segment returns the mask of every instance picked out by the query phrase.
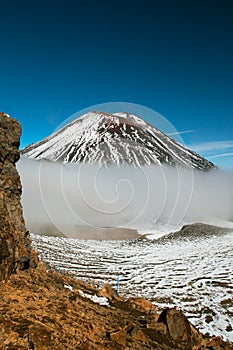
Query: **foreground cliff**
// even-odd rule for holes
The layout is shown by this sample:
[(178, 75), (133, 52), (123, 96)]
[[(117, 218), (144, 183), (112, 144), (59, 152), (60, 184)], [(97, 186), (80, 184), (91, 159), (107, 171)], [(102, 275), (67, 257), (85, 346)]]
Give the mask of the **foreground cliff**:
[(21, 132), (21, 127), (17, 121), (9, 118), (6, 114), (0, 112), (0, 124), (1, 128), (0, 139), (0, 214), (0, 280), (7, 280), (12, 272), (19, 270), (23, 270), (36, 265), (37, 261), (37, 256), (31, 247), (31, 243), (29, 233), (25, 227), (24, 220), (22, 214), (22, 208), (20, 204), (21, 188), (20, 178), (15, 167), (15, 163), (19, 158), (19, 153), (18, 149)]
[(20, 180), (15, 167), (15, 163), (18, 158), (18, 147), (21, 130), (19, 125), (16, 121), (1, 113), (0, 118), (1, 135), (0, 156), (0, 267), (0, 350), (14, 349), (49, 350), (77, 349), (82, 350), (128, 349), (137, 350), (148, 349), (175, 350), (179, 349), (208, 350), (233, 349), (233, 345), (222, 341), (221, 338), (204, 336), (195, 329), (182, 312), (176, 309), (166, 309), (159, 315), (156, 311), (156, 307), (148, 301), (142, 298), (131, 298), (125, 300), (117, 296), (110, 286), (105, 286), (101, 291), (65, 275), (52, 271), (46, 271), (42, 262), (38, 263), (37, 255), (32, 249), (29, 234), (25, 227), (20, 202), (21, 189)]

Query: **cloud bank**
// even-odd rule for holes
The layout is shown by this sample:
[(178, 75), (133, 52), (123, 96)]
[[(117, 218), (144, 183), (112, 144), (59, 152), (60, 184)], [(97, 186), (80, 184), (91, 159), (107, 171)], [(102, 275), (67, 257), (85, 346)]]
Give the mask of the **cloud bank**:
[(201, 172), (185, 169), (181, 167), (154, 166), (141, 168), (128, 166), (123, 167), (80, 164), (66, 164), (42, 160), (38, 161), (21, 157), (17, 167), (20, 174), (23, 187), (22, 203), (27, 226), (31, 232), (53, 235), (63, 235), (69, 237), (79, 237), (80, 229), (88, 234), (88, 228), (93, 230), (99, 227), (124, 227), (143, 231), (148, 233), (160, 225), (180, 225), (185, 223), (198, 222), (216, 223), (233, 219), (233, 174), (215, 170), (208, 172)]

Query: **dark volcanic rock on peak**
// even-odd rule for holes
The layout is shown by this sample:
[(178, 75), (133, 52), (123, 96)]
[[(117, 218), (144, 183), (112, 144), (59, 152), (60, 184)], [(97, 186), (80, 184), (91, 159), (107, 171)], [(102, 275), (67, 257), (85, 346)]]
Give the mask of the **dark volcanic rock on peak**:
[(207, 170), (214, 168), (213, 164), (196, 153), (188, 149), (145, 121), (134, 115), (126, 113), (109, 114), (104, 112), (93, 111), (83, 115), (46, 138), (39, 142), (28, 146), (21, 151), (22, 154), (30, 158), (41, 159), (43, 158), (55, 161), (59, 160), (64, 162), (81, 163), (79, 162), (91, 163), (124, 165), (128, 164), (137, 166), (166, 164), (171, 165), (180, 165), (194, 169)]
[(0, 198), (0, 280), (7, 280), (10, 274), (18, 269), (25, 269), (31, 266), (35, 266), (38, 259), (36, 254), (32, 248), (28, 230), (25, 227), (20, 200), (21, 194), (21, 185), (19, 176), (15, 167), (15, 164), (19, 158), (19, 153), (18, 149), (21, 132), (20, 124), (14, 119), (9, 118), (7, 114), (0, 112)]

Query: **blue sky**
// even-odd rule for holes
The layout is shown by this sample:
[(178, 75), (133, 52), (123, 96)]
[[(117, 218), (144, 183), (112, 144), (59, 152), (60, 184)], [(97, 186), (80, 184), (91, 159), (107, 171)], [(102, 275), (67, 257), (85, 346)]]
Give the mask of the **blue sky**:
[[(179, 131), (185, 144), (221, 167), (233, 169), (233, 2), (229, 0), (195, 0), (114, 1), (77, 1), (43, 0), (39, 1), (9, 0), (1, 3), (0, 40), (1, 47), (0, 66), (0, 109), (21, 121), (23, 129), (21, 147), (37, 141), (53, 132), (59, 124), (75, 112), (96, 104), (121, 101), (143, 105), (160, 113)], [(149, 116), (145, 119), (156, 126), (156, 120)]]

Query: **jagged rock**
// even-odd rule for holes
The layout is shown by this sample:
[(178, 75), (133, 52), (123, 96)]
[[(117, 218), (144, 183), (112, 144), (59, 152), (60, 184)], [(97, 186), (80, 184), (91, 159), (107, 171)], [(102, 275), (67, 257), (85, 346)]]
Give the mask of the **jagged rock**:
[(31, 246), (31, 242), (28, 231), (25, 227), (20, 200), (21, 194), (21, 185), (19, 176), (15, 166), (15, 164), (19, 158), (19, 153), (18, 149), (21, 132), (21, 128), (19, 123), (0, 111), (0, 190), (0, 280), (7, 280), (10, 274), (18, 269), (26, 269), (37, 264), (38, 258)]
[(156, 322), (158, 323), (148, 323), (147, 326), (148, 329), (152, 329), (157, 332), (161, 334), (165, 334), (164, 335), (167, 333), (167, 329), (166, 325), (160, 322)]
[(52, 339), (52, 333), (47, 327), (39, 325), (33, 325), (29, 327), (29, 342), (32, 346), (33, 344), (33, 348), (46, 349), (47, 344), (51, 343)]
[(156, 307), (156, 306), (149, 301), (144, 298), (134, 297), (130, 297), (128, 300), (134, 308), (141, 312), (148, 313), (146, 314), (152, 313), (156, 313), (157, 308)]
[(113, 342), (114, 341), (119, 344), (125, 346), (126, 344), (126, 338), (127, 334), (125, 330), (123, 329), (120, 330), (115, 332), (113, 332), (110, 334), (110, 338)]
[(158, 321), (158, 323), (162, 323), (166, 325), (169, 333), (172, 338), (177, 341), (181, 341), (188, 342), (193, 344), (200, 340), (200, 334), (195, 328), (187, 319), (185, 315), (180, 311), (176, 309), (172, 309), (166, 308), (160, 315)]
[(98, 290), (97, 296), (102, 297), (106, 297), (108, 300), (113, 301), (111, 300), (116, 300), (120, 299), (116, 294), (116, 292), (109, 284), (105, 284), (101, 290), (99, 292)]
[(223, 350), (221, 349), (230, 350), (232, 349), (232, 345), (224, 343), (222, 339), (218, 336), (207, 339), (203, 339), (201, 343), (201, 346), (195, 347), (194, 346), (192, 350), (210, 350), (208, 349), (215, 350)]
[(146, 337), (142, 330), (143, 329), (137, 328), (139, 327), (134, 327), (130, 333), (130, 335), (132, 338), (133, 339), (137, 341), (145, 342), (146, 341)]

